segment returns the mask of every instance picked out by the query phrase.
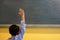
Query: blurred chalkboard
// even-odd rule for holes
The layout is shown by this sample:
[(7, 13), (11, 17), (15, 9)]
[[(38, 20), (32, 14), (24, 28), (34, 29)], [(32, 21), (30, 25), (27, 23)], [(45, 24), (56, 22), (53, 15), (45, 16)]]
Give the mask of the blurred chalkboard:
[(15, 24), (20, 22), (20, 18), (18, 14), (18, 12), (19, 8), (23, 8), (25, 10), (26, 22), (28, 24), (60, 24), (60, 0), (0, 0), (0, 24)]

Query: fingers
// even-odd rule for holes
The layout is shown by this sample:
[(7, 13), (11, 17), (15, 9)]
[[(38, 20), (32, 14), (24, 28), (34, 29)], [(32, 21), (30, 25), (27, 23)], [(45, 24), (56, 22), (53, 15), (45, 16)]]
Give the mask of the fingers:
[(21, 7), (19, 10), (19, 15), (22, 16), (24, 15), (24, 11)]

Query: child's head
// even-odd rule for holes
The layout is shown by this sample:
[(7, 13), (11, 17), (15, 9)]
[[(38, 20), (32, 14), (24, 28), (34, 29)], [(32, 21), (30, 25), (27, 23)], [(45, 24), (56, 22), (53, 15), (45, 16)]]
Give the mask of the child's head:
[(9, 33), (13, 36), (15, 36), (19, 34), (20, 33), (20, 29), (19, 26), (13, 24), (13, 26), (12, 24), (9, 28)]

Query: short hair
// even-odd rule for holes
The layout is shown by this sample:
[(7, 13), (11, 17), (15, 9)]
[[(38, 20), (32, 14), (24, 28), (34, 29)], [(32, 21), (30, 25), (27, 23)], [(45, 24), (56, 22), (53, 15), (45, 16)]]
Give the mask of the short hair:
[(20, 30), (21, 31), (19, 26), (18, 26), (14, 24), (9, 27), (9, 33), (13, 36), (17, 36), (15, 35), (19, 34)]

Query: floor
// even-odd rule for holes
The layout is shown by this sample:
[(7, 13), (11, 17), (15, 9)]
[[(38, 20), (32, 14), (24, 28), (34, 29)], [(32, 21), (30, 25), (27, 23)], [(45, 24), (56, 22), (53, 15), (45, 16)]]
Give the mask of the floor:
[[(60, 40), (60, 28), (26, 28), (25, 34), (24, 35), (23, 40)], [(10, 36), (9, 31), (8, 33), (8, 28), (0, 28), (0, 40), (7, 40)]]

